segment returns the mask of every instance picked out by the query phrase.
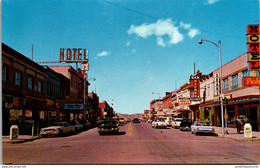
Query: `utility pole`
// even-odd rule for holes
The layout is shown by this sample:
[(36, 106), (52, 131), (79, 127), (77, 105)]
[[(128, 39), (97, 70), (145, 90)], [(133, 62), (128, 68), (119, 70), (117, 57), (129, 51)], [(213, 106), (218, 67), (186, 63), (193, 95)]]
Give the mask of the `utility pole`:
[(33, 59), (33, 43), (32, 45), (32, 61)]

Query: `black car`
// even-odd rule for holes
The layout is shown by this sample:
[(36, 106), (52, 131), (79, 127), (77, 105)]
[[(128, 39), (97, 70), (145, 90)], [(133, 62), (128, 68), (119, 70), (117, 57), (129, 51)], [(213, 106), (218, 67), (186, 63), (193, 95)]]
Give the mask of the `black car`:
[(133, 123), (140, 123), (140, 122), (139, 118), (134, 118)]
[(190, 131), (191, 129), (191, 127), (192, 123), (190, 119), (182, 119), (180, 125), (180, 129), (181, 131), (185, 130)]
[(119, 129), (118, 125), (115, 120), (104, 120), (102, 124), (99, 126), (98, 127), (98, 131), (100, 135), (102, 135), (108, 133), (118, 133)]

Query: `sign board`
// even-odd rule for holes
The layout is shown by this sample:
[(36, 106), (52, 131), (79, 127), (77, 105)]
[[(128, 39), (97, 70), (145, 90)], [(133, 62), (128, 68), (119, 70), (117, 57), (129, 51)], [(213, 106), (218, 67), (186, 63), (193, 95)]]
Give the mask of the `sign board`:
[(89, 64), (87, 63), (83, 64), (81, 64), (81, 70), (84, 71), (89, 71)]
[(64, 109), (67, 110), (84, 110), (84, 108), (83, 104), (65, 104)]
[(64, 48), (60, 48), (60, 62), (70, 63), (77, 62), (88, 62), (88, 50), (80, 48), (69, 48), (65, 50)]
[(260, 70), (259, 59), (259, 25), (248, 25), (247, 28), (247, 35), (248, 53), (248, 59), (249, 63), (248, 64), (248, 69), (251, 71), (258, 71)]
[(193, 89), (193, 95), (191, 95), (195, 98), (200, 97), (200, 83), (199, 78), (198, 78), (195, 76), (191, 76), (190, 80), (190, 84)]
[(196, 98), (192, 97), (191, 96), (190, 101), (202, 101), (202, 98)]
[(244, 86), (260, 86), (260, 77), (243, 77)]

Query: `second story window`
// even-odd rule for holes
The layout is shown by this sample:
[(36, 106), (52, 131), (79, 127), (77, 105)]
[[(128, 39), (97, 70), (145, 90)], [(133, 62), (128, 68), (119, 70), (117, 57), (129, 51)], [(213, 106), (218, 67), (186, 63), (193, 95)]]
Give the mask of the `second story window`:
[(30, 77), (28, 77), (28, 89), (31, 90), (33, 89), (33, 79)]
[(249, 69), (242, 71), (243, 77), (250, 77), (250, 72), (247, 70)]
[(232, 77), (232, 89), (234, 89), (238, 88), (238, 74), (234, 75)]
[(15, 85), (17, 86), (21, 86), (21, 73), (17, 72), (15, 72)]
[(227, 78), (223, 80), (223, 92), (228, 91), (229, 90), (228, 83), (228, 78)]
[(38, 81), (38, 92), (41, 93), (42, 93), (42, 82)]

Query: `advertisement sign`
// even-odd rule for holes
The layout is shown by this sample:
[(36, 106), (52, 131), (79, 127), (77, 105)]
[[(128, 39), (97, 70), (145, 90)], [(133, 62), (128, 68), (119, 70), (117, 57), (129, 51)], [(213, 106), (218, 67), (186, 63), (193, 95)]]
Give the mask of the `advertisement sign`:
[(260, 70), (259, 61), (259, 25), (248, 25), (247, 28), (247, 35), (248, 53), (248, 69), (251, 71), (258, 71)]
[(200, 85), (199, 78), (200, 80), (199, 76), (191, 76), (190, 79), (190, 84), (192, 89), (193, 87), (193, 95), (190, 97), (198, 98), (196, 97), (200, 97)]
[(28, 117), (32, 117), (32, 110), (25, 110), (25, 116)]
[(67, 110), (84, 110), (83, 104), (65, 104), (64, 109)]
[(69, 48), (65, 50), (64, 48), (60, 48), (60, 62), (66, 62), (64, 63), (69, 62), (71, 63), (76, 62), (88, 62), (88, 50), (80, 48)]
[(260, 77), (245, 77), (243, 78), (244, 84), (244, 86), (260, 86)]

